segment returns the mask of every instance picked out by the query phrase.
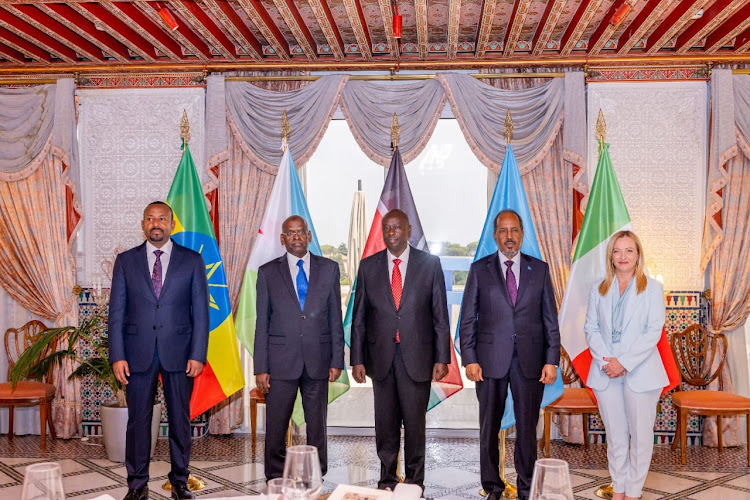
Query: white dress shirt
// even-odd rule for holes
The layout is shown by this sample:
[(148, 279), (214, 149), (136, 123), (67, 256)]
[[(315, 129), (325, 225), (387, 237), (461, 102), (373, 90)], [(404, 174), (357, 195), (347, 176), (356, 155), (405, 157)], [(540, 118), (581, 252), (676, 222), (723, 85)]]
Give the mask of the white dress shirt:
[[(299, 268), (297, 264), (300, 258), (295, 256), (288, 252), (286, 254), (290, 273), (292, 282), (297, 292), (297, 276), (299, 272)], [(301, 258), (304, 262), (303, 267), (309, 283), (310, 277), (310, 253), (309, 251)]]
[[(520, 251), (511, 259), (512, 261), (511, 269), (514, 274), (516, 285), (517, 290), (519, 285), (520, 279)], [(505, 263), (508, 259), (502, 252), (498, 251), (498, 255), (500, 260), (501, 268), (503, 278), (505, 280), (508, 266), (505, 265)], [(507, 281), (506, 284), (507, 287)]]
[(148, 263), (148, 268), (149, 276), (153, 276), (153, 270), (156, 259), (155, 250), (160, 250), (163, 252), (160, 257), (160, 261), (162, 266), (162, 284), (165, 283), (173, 245), (171, 238), (160, 248), (155, 247), (152, 243), (147, 240), (146, 243), (146, 247)]
[(388, 249), (387, 251), (388, 264), (389, 276), (389, 283), (392, 279), (393, 270), (395, 266), (393, 260), (397, 258), (402, 260), (399, 264), (399, 269), (401, 273), (402, 283), (402, 289), (405, 282), (405, 278), (408, 264), (410, 249), (410, 245), (407, 245), (406, 249), (402, 253), (401, 255), (397, 257), (392, 254)]

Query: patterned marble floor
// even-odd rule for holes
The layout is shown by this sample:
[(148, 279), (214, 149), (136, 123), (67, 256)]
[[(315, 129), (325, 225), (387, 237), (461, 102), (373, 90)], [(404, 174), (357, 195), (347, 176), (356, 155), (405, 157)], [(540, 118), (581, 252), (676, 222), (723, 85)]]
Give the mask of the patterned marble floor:
[[(11, 442), (4, 434), (0, 439), (0, 500), (20, 499), (25, 466), (42, 461), (56, 461), (61, 463), (67, 497), (71, 499), (88, 499), (106, 493), (119, 500), (127, 493), (124, 465), (108, 461), (100, 441), (94, 438), (89, 444), (78, 440), (48, 440), (46, 453), (39, 453), (39, 436), (17, 436)], [(726, 449), (720, 455), (716, 449), (692, 447), (688, 450), (688, 465), (679, 465), (679, 454), (666, 446), (657, 446), (643, 495), (643, 499), (714, 499), (729, 500), (750, 499), (750, 470), (747, 466), (747, 451), (746, 447)], [(199, 498), (226, 497), (259, 493), (265, 485), (262, 465), (263, 445), (261, 440), (254, 451), (249, 437), (241, 436), (208, 436), (194, 440), (191, 467), (193, 474), (206, 479), (207, 487), (199, 493)], [(469, 438), (446, 438), (428, 437), (425, 496), (446, 499), (479, 499), (478, 439)], [(325, 478), (325, 491), (330, 492), (339, 483), (375, 487), (379, 473), (379, 467), (372, 437), (330, 436), (329, 441), (329, 470)], [(606, 448), (602, 445), (593, 445), (587, 450), (580, 446), (553, 442), (551, 456), (569, 461), (576, 499), (593, 499), (595, 490), (609, 481), (606, 465)], [(169, 499), (168, 493), (161, 489), (169, 469), (167, 439), (160, 438), (151, 467), (151, 499)], [(512, 466), (512, 441), (508, 440), (507, 475), (513, 482), (515, 476)]]

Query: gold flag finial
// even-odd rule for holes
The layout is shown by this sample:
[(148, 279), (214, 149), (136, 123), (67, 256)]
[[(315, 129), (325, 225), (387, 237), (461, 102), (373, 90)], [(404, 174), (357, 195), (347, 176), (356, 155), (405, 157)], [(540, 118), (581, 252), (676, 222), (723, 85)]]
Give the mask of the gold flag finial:
[(596, 135), (600, 142), (599, 147), (600, 156), (603, 150), (606, 133), (606, 122), (602, 111), (600, 108), (599, 112), (596, 127)]
[(185, 109), (183, 109), (183, 113), (180, 124), (180, 134), (185, 144), (189, 141), (190, 131), (190, 127), (188, 117)]
[(392, 146), (394, 150), (398, 146), (398, 142), (400, 134), (400, 126), (397, 118), (397, 114), (394, 112), (393, 119), (391, 129), (392, 142)]
[(508, 110), (506, 116), (504, 128), (505, 134), (506, 139), (508, 144), (510, 144), (512, 137), (514, 126), (512, 119), (510, 110)]
[(281, 130), (282, 135), (283, 139), (283, 145), (282, 145), (284, 152), (286, 149), (289, 135), (290, 131), (290, 127), (286, 110), (284, 110), (282, 115)]

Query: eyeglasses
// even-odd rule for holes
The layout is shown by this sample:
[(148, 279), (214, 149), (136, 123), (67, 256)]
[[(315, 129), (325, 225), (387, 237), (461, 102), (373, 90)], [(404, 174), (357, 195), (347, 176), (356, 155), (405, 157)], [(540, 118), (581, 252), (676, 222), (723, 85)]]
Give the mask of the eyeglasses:
[(291, 231), (292, 230), (282, 233), (286, 238), (290, 238), (290, 239), (296, 236), (298, 236), (302, 238), (306, 237), (309, 231), (307, 230), (301, 230)]

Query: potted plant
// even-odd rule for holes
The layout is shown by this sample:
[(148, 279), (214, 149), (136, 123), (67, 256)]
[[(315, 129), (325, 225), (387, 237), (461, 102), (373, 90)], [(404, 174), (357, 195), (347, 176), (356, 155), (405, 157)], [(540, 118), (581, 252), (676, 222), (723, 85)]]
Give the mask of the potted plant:
[[(78, 327), (69, 326), (44, 330), (39, 336), (19, 357), (10, 375), (10, 380), (14, 387), (23, 378), (38, 378), (55, 366), (61, 366), (65, 360), (71, 360), (78, 365), (74, 372), (69, 375), (69, 380), (91, 376), (96, 384), (108, 385), (114, 393), (116, 400), (108, 403), (103, 403), (99, 408), (105, 447), (110, 461), (117, 462), (125, 462), (125, 440), (128, 415), (124, 388), (117, 379), (108, 358), (108, 337), (93, 335), (94, 330), (101, 322), (104, 313), (100, 313)], [(160, 424), (161, 403), (155, 402), (152, 420), (152, 435), (151, 456), (154, 452)], [(91, 345), (91, 355), (83, 358), (76, 347), (81, 339)], [(43, 357), (49, 346), (62, 347)]]

